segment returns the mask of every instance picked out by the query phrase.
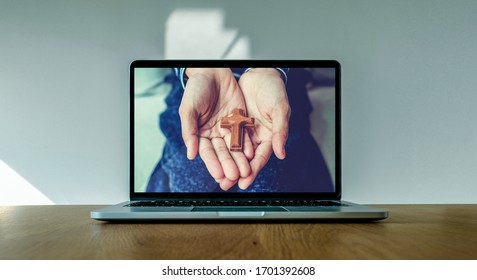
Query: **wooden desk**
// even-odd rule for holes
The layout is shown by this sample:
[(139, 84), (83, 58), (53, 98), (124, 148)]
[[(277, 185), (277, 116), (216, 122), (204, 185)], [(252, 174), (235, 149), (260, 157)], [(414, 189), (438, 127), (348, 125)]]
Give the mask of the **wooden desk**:
[(302, 223), (236, 224), (209, 224), (149, 223), (121, 224), (96, 221), (89, 218), (90, 211), (102, 206), (30, 206), (0, 207), (0, 259), (477, 259), (477, 205), (376, 205), (390, 211), (390, 217), (383, 221), (372, 223)]

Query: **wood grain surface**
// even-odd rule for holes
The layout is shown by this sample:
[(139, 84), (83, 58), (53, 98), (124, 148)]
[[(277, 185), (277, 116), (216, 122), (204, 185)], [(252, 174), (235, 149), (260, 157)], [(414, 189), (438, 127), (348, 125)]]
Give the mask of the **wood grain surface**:
[(22, 206), (0, 207), (0, 259), (477, 259), (477, 205), (375, 205), (390, 212), (390, 218), (379, 222), (363, 223), (182, 223), (112, 223), (96, 221), (90, 218), (90, 211), (102, 206)]

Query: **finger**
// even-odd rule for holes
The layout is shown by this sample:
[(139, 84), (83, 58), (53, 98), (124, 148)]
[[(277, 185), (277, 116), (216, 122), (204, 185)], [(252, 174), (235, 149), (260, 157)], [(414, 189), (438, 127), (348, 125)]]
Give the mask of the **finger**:
[(238, 179), (239, 175), (239, 171), (237, 166), (235, 162), (230, 154), (228, 149), (223, 138), (213, 138), (212, 140), (212, 144), (215, 150), (215, 152), (222, 167), (225, 177), (232, 181), (236, 181)]
[[(231, 151), (230, 154), (235, 162), (235, 163), (238, 168), (240, 177), (246, 177), (250, 174), (251, 170), (249, 162), (249, 160), (242, 151)], [(230, 134), (223, 139), (227, 142), (230, 141)], [(253, 149), (253, 147), (251, 147), (251, 143), (249, 143), (250, 145), (249, 149)]]
[(229, 190), (237, 181), (232, 181), (228, 179), (225, 177), (219, 184), (220, 188), (225, 191)]
[(254, 153), (254, 148), (251, 139), (249, 135), (249, 129), (245, 129), (246, 132), (244, 136), (243, 151), (243, 153), (247, 159), (249, 161), (253, 159)]
[(206, 138), (199, 138), (199, 151), (200, 155), (208, 170), (212, 177), (218, 182), (224, 178), (224, 173), (220, 162), (215, 152), (215, 150), (210, 140)]
[(232, 181), (224, 177), (223, 179), (217, 180), (216, 181), (219, 185), (222, 190), (226, 191), (230, 189), (233, 185), (237, 183), (237, 181)]
[(255, 152), (255, 156), (250, 163), (251, 173), (248, 177), (244, 178), (240, 178), (238, 182), (239, 188), (244, 190), (248, 188), (253, 182), (260, 171), (265, 165), (268, 161), (272, 153), (272, 148), (270, 142), (262, 142), (257, 148)]
[(199, 148), (198, 130), (197, 117), (193, 109), (184, 102), (182, 102), (179, 109), (180, 120), (181, 120), (182, 137), (187, 149), (187, 157), (191, 160), (195, 158), (197, 154)]
[(272, 126), (272, 142), (273, 150), (278, 159), (284, 159), (286, 155), (285, 149), (285, 145), (287, 140), (288, 134), (288, 127), (290, 112), (289, 106), (277, 106), (273, 113)]

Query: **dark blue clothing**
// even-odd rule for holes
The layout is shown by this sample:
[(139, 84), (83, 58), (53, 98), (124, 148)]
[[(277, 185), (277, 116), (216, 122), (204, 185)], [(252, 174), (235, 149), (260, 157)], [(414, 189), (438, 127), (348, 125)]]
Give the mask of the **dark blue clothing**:
[[(334, 190), (330, 174), (320, 150), (310, 132), (310, 115), (312, 108), (305, 85), (311, 81), (311, 74), (303, 69), (291, 69), (288, 74), (287, 90), (291, 111), (289, 126), (289, 135), (286, 145), (287, 156), (284, 160), (280, 160), (273, 154), (268, 162), (260, 172), (250, 187), (245, 190), (240, 190), (236, 185), (227, 192), (333, 192)], [(147, 192), (203, 192), (222, 191), (210, 174), (199, 155), (192, 161), (187, 159), (187, 151), (181, 135), (181, 124), (178, 111), (184, 91), (180, 80), (173, 73), (165, 79), (171, 81), (173, 88), (166, 99), (167, 109), (159, 116), (159, 125), (167, 140), (162, 157), (153, 172), (148, 183)]]

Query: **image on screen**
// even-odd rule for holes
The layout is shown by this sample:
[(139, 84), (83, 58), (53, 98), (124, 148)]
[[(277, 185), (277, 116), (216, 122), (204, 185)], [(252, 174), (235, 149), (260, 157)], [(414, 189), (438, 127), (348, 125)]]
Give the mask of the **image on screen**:
[[(228, 193), (246, 192), (255, 193), (268, 192), (299, 193), (308, 192), (331, 193), (335, 191), (336, 155), (336, 69), (332, 68), (154, 68), (134, 68), (133, 107), (133, 176), (134, 192), (141, 193), (184, 192), (191, 193), (218, 192)], [(286, 139), (284, 147), (280, 145), (281, 139)]]

